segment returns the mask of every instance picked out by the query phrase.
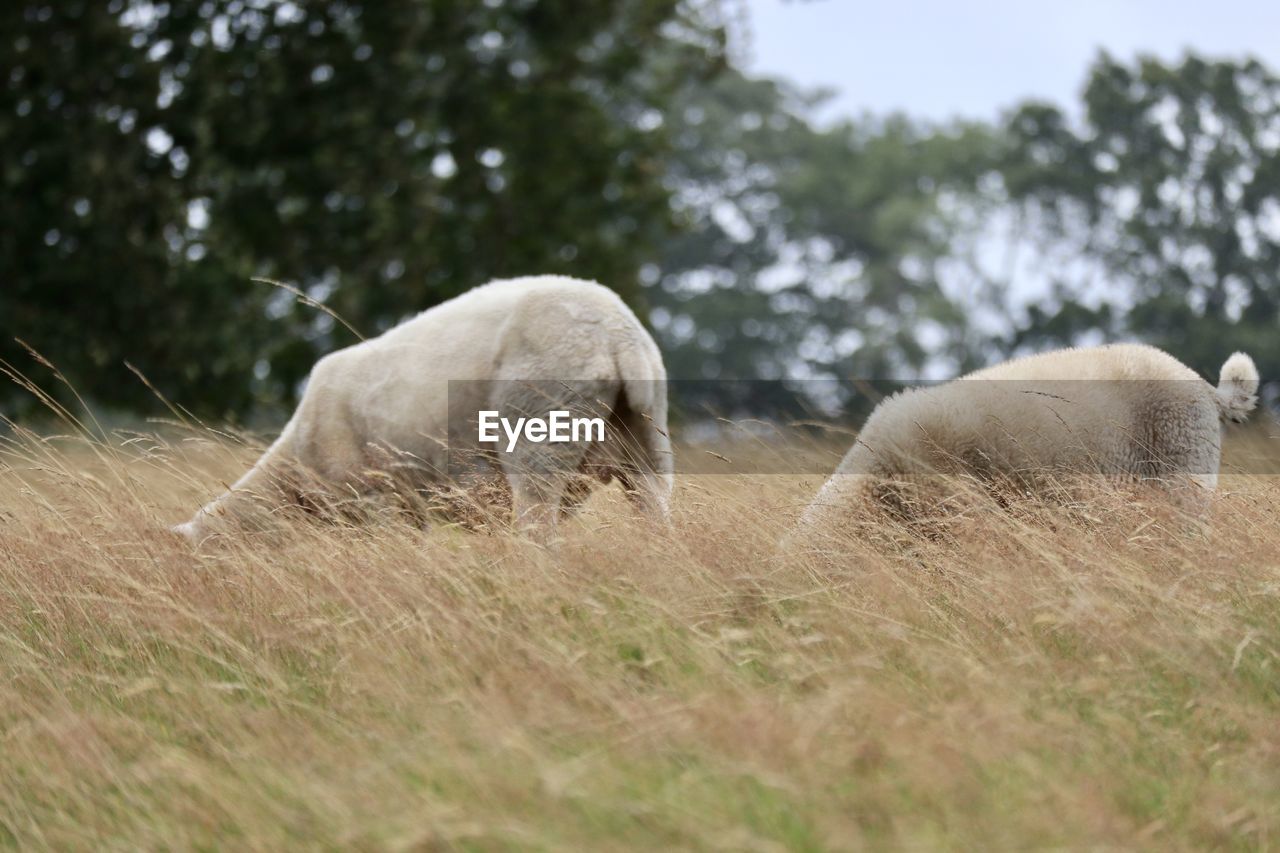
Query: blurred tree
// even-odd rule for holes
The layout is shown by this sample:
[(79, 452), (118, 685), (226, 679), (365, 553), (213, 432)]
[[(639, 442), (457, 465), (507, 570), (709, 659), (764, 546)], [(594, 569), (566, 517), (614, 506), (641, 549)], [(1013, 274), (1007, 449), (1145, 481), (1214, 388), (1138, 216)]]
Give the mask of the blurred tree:
[[(0, 181), (0, 359), (27, 367), (19, 336), (57, 363), (92, 398), (111, 407), (155, 411), (151, 393), (125, 369), (126, 358), (175, 401), (219, 417), (289, 398), (318, 354), (355, 338), (326, 314), (250, 277), (285, 279), (368, 335), (491, 277), (556, 271), (600, 279), (649, 309), (674, 377), (715, 381), (685, 388), (686, 402), (756, 412), (800, 407), (802, 381), (951, 375), (1005, 350), (1125, 335), (1154, 341), (1208, 372), (1234, 347), (1251, 350), (1266, 373), (1279, 374), (1280, 240), (1280, 82), (1257, 62), (1141, 61), (1128, 66), (1103, 55), (1093, 67), (1079, 126), (1053, 105), (1023, 104), (998, 128), (973, 123), (934, 127), (895, 116), (817, 126), (813, 117), (822, 97), (727, 69), (721, 0), (495, 0), (479, 4), (447, 0), (167, 0), (21, 0), (0, 6)], [(993, 245), (986, 228), (1007, 218), (1016, 238), (1064, 248), (1043, 271), (1045, 298), (1011, 311), (1026, 274), (1015, 264), (995, 273), (973, 261)], [(27, 399), (0, 385), (0, 404)]]
[[(661, 183), (670, 139), (658, 118), (678, 86), (715, 72), (724, 52), (717, 2), (666, 0), (509, 0), (481, 3), (435, 0), (77, 2), (9, 2), (0, 13), (0, 67), (10, 69), (0, 104), (5, 190), (0, 206), (0, 312), (6, 333), (27, 338), (95, 398), (113, 406), (145, 407), (149, 392), (120, 366), (128, 358), (175, 400), (206, 412), (243, 411), (256, 401), (288, 398), (318, 352), (353, 340), (324, 313), (298, 307), (290, 294), (247, 280), (254, 274), (287, 279), (369, 334), (494, 276), (559, 271), (598, 279), (633, 297), (636, 269), (671, 227), (667, 188)], [(0, 356), (22, 362), (7, 341)]]
[(793, 405), (800, 379), (901, 378), (917, 374), (929, 358), (968, 364), (966, 308), (940, 287), (937, 265), (948, 252), (953, 228), (940, 201), (946, 195), (971, 191), (976, 181), (996, 167), (996, 138), (983, 126), (927, 127), (899, 117), (843, 123), (823, 130), (810, 119), (822, 95), (804, 95), (775, 80), (752, 80), (730, 71), (710, 85), (688, 89), (669, 114), (678, 153), (669, 180), (685, 229), (668, 244), (660, 260), (642, 271), (671, 374), (684, 379), (790, 379), (791, 391), (776, 383), (702, 383), (696, 387), (717, 406), (760, 412)]
[[(242, 354), (256, 350), (266, 341), (264, 323), (248, 306), (247, 270), (225, 257), (187, 264), (201, 249), (186, 239), (188, 187), (172, 161), (147, 143), (165, 118), (158, 99), (163, 69), (141, 52), (138, 37), (120, 23), (123, 4), (68, 0), (57, 3), (9, 3), (0, 8), (0, 67), (8, 70), (0, 94), (0, 328), (0, 358), (47, 381), (13, 339), (19, 336), (50, 358), (87, 392), (121, 405), (137, 405), (149, 392), (124, 368), (128, 357), (170, 392), (190, 386), (189, 399), (209, 399), (221, 407), (242, 408), (251, 402)], [(0, 383), (0, 401), (31, 400), (6, 381)]]
[[(1057, 298), (1055, 307), (1033, 315), (1014, 343), (1069, 342), (1086, 330), (1100, 327), (1163, 345), (1206, 373), (1212, 373), (1234, 348), (1251, 351), (1264, 375), (1280, 375), (1280, 339), (1275, 332), (1280, 296), (1280, 81), (1257, 61), (1210, 61), (1191, 54), (1173, 66), (1148, 57), (1126, 66), (1103, 53), (1093, 67), (1084, 96), (1084, 125), (1076, 129), (1057, 107), (1031, 103), (1018, 109), (1007, 122), (1008, 147), (1002, 172), (1006, 195), (1033, 221), (1044, 239), (1072, 241), (1079, 253), (1099, 260), (1111, 278), (1107, 294), (1091, 306)], [(1067, 293), (1081, 289), (1063, 280), (1058, 288)]]

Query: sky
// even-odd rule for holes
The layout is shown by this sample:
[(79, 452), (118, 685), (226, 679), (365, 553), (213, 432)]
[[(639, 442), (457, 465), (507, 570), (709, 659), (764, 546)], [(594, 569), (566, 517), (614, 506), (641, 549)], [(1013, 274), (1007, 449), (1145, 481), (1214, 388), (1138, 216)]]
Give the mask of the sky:
[(1280, 2), (1273, 0), (905, 0), (740, 0), (747, 12), (746, 65), (751, 72), (784, 77), (808, 87), (831, 87), (838, 93), (823, 118), (898, 110), (937, 121), (956, 117), (992, 119), (1017, 102), (1032, 97), (1051, 100), (1069, 108), (1077, 105), (1088, 65), (1101, 48), (1124, 60), (1145, 52), (1170, 60), (1179, 57), (1188, 47), (1211, 56), (1255, 56), (1280, 71)]

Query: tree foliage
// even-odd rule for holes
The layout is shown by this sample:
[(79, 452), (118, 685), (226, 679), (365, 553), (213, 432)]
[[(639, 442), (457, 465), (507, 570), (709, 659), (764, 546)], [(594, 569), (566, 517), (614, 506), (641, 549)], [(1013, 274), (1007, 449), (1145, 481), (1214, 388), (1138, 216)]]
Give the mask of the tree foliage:
[[(778, 81), (749, 79), (732, 71), (684, 95), (670, 114), (677, 151), (670, 181), (685, 227), (648, 272), (656, 324), (672, 374), (681, 378), (826, 380), (852, 377), (901, 378), (918, 373), (929, 359), (947, 358), (965, 364), (965, 308), (939, 286), (938, 261), (948, 253), (953, 230), (939, 202), (947, 193), (971, 193), (979, 177), (996, 167), (994, 133), (979, 125), (932, 127), (898, 117), (843, 122), (825, 129), (811, 118), (822, 96), (805, 95)], [(731, 384), (719, 383), (717, 403), (760, 411), (783, 405), (790, 394), (775, 383), (741, 384), (735, 397)]]
[[(105, 404), (144, 407), (150, 392), (124, 370), (126, 358), (181, 404), (221, 414), (290, 395), (318, 352), (352, 339), (325, 314), (298, 306), (289, 294), (249, 280), (254, 274), (292, 281), (368, 334), (495, 276), (560, 271), (598, 279), (634, 296), (636, 269), (672, 225), (662, 177), (669, 140), (656, 116), (676, 86), (711, 73), (721, 63), (723, 38), (714, 4), (653, 0), (457, 2), (453, 0), (274, 2), (246, 0), (169, 0), (164, 3), (63, 1), (7, 3), (0, 13), (0, 66), (10, 69), (0, 102), (5, 192), (0, 202), (0, 312), (8, 332), (26, 338)], [(0, 357), (23, 362), (16, 345), (4, 342)]]
[[(155, 412), (151, 390), (127, 370), (126, 360), (171, 400), (220, 417), (288, 401), (318, 354), (355, 339), (327, 313), (253, 277), (282, 279), (368, 335), (493, 277), (556, 271), (605, 281), (651, 318), (674, 377), (712, 381), (686, 393), (724, 409), (771, 411), (798, 403), (800, 380), (950, 375), (1007, 352), (1101, 337), (1150, 339), (1207, 372), (1235, 347), (1253, 352), (1265, 374), (1280, 372), (1280, 81), (1257, 61), (1120, 62), (1103, 54), (1090, 71), (1081, 113), (1044, 103), (1024, 103), (1001, 122), (933, 125), (894, 115), (819, 124), (820, 97), (730, 67), (721, 0), (491, 0), (291, 0), (20, 0), (0, 6), (0, 182), (0, 360), (38, 371), (15, 336), (47, 356), (100, 405)], [(1061, 250), (1039, 271), (981, 269), (976, 256), (993, 253), (992, 222), (1015, 221), (1014, 237)], [(1012, 307), (1034, 284), (1046, 296)]]
[(1257, 61), (1211, 61), (1191, 54), (1175, 65), (1144, 57), (1129, 66), (1103, 54), (1094, 65), (1084, 94), (1084, 124), (1077, 129), (1056, 106), (1026, 104), (1009, 119), (1003, 173), (1009, 198), (1048, 225), (1051, 238), (1081, 234), (1079, 251), (1099, 261), (1109, 274), (1108, 296), (1090, 310), (1064, 299), (1057, 310), (1034, 315), (1021, 340), (1070, 339), (1086, 329), (1100, 327), (1163, 345), (1204, 370), (1215, 369), (1233, 349), (1249, 349), (1266, 375), (1280, 373), (1280, 342), (1274, 332), (1280, 300), (1280, 81)]

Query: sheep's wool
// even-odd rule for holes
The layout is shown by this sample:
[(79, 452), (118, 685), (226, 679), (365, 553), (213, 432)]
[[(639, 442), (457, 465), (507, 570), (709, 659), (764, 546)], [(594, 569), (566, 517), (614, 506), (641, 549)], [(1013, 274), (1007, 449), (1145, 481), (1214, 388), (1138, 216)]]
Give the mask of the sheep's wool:
[[(633, 502), (649, 514), (665, 520), (672, 486), (672, 456), (667, 434), (666, 372), (656, 343), (615, 293), (596, 283), (556, 276), (539, 276), (491, 282), (433, 308), (379, 336), (328, 355), (315, 365), (297, 410), (278, 439), (244, 477), (175, 531), (197, 540), (228, 522), (263, 514), (264, 506), (300, 502), (299, 481), (327, 483), (339, 493), (373, 492), (392, 480), (419, 491), (434, 486), (482, 485), (505, 492), (521, 522), (544, 527), (583, 500), (592, 481), (621, 480)], [(560, 445), (524, 442), (507, 454), (479, 444), (473, 421), (481, 410), (544, 413), (558, 408), (609, 417), (613, 441)]]
[(1223, 365), (1216, 389), (1171, 355), (1148, 345), (1121, 344), (1090, 348), (1071, 348), (1022, 358), (980, 370), (943, 385), (905, 390), (879, 403), (849, 451), (803, 516), (801, 528), (821, 528), (870, 509), (903, 510), (903, 503), (934, 511), (946, 498), (935, 489), (949, 475), (966, 475), (970, 481), (1013, 484), (1023, 492), (1077, 475), (1106, 475), (1151, 482), (1194, 511), (1202, 508), (1218, 481), (1221, 420), (1243, 420), (1256, 404), (1258, 374), (1250, 357), (1237, 352)]

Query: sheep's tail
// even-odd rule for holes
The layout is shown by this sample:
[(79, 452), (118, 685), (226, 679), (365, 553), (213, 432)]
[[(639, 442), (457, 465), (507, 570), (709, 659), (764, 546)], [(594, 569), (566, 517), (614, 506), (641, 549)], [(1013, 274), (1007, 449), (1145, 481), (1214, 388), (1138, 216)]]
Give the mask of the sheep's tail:
[(1220, 414), (1223, 419), (1238, 422), (1244, 421), (1256, 406), (1259, 383), (1259, 374), (1253, 361), (1249, 356), (1241, 352), (1235, 352), (1222, 366), (1216, 396)]

